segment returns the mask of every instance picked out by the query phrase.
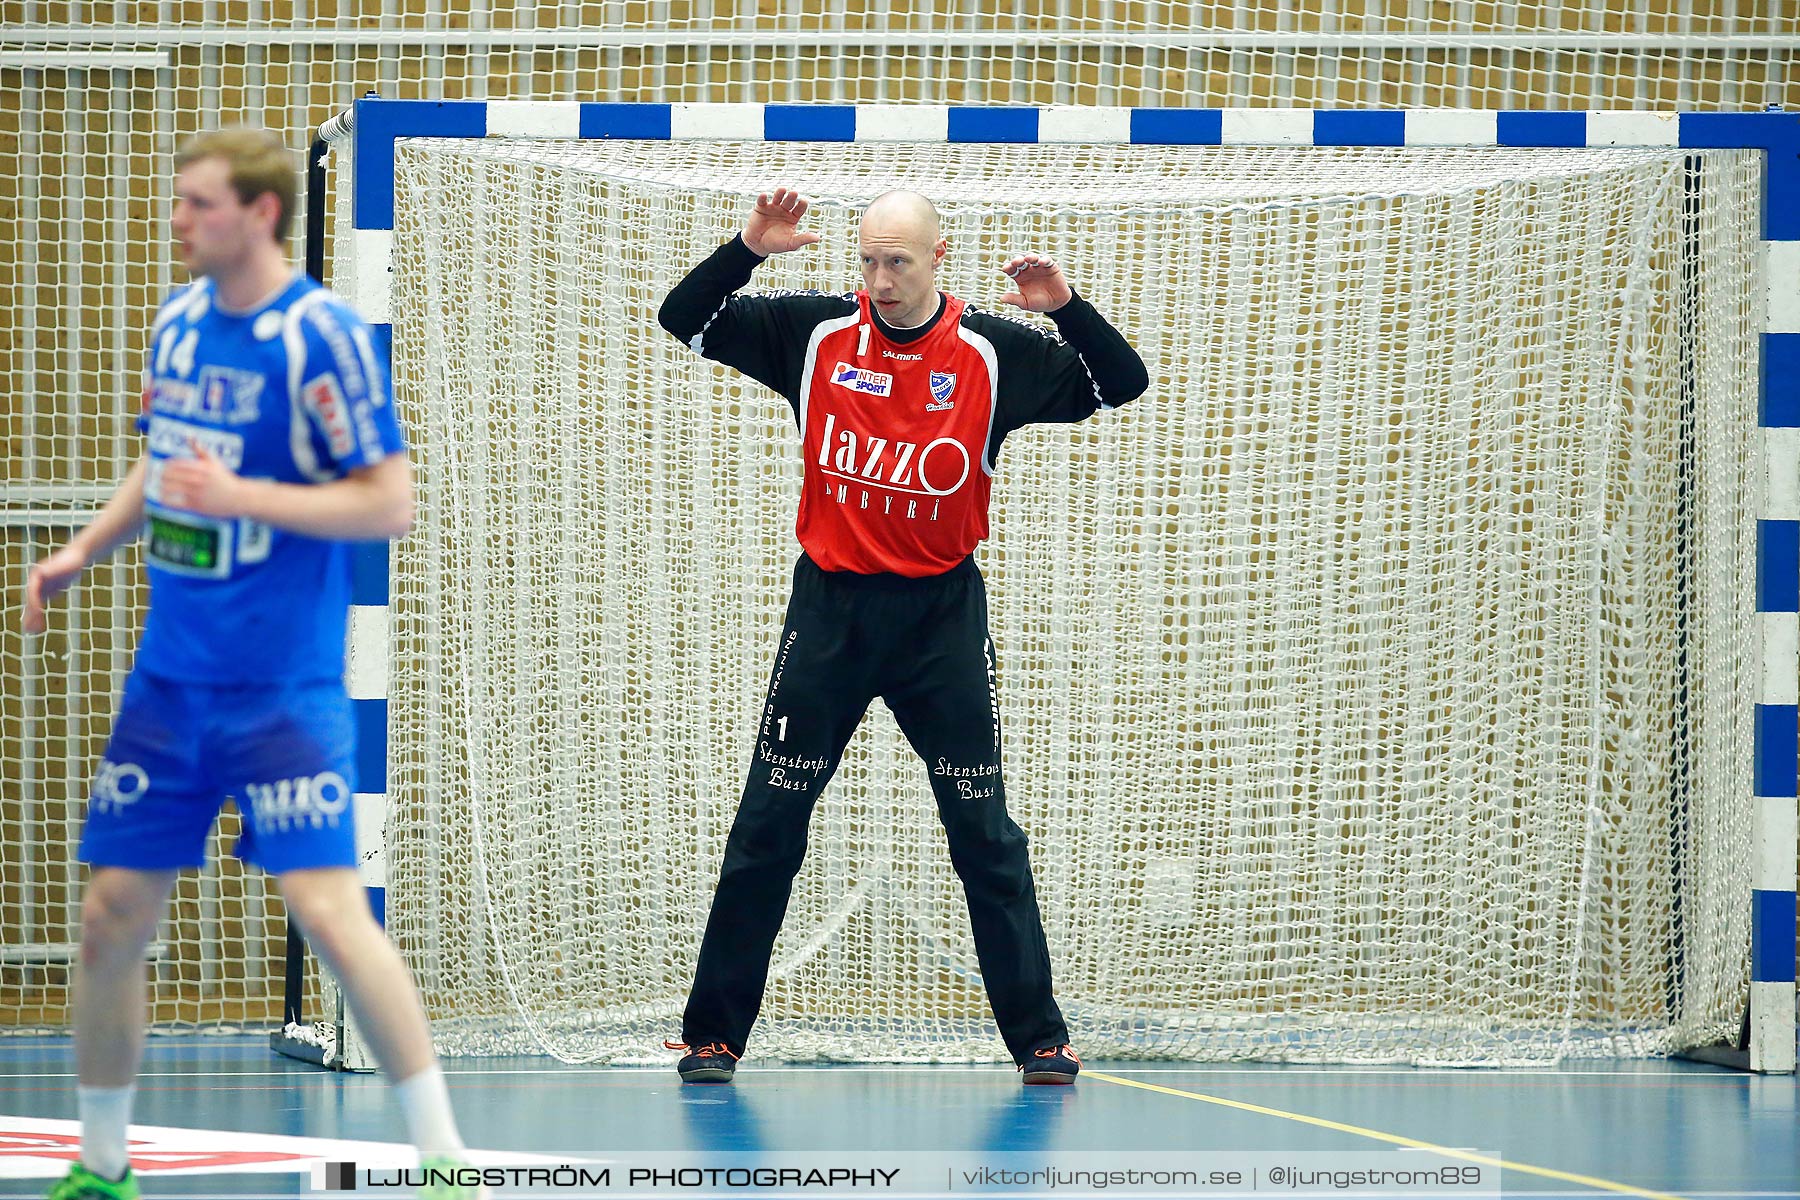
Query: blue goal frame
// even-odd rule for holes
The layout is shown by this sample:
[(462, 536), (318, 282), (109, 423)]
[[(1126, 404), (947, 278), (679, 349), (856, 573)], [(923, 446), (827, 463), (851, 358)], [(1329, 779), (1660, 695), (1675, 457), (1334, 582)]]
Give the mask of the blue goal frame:
[[(389, 305), (395, 140), (408, 137), (987, 143), (1063, 142), (1192, 145), (1605, 147), (1620, 146), (1761, 150), (1764, 155), (1763, 255), (1766, 314), (1761, 335), (1759, 432), (1765, 467), (1756, 534), (1756, 617), (1761, 653), (1754, 722), (1754, 807), (1750, 996), (1740, 1044), (1694, 1055), (1771, 1074), (1795, 1070), (1796, 828), (1800, 799), (1800, 114), (1611, 111), (1372, 110), (898, 106), (397, 100), (370, 96), (321, 130), (330, 141), (353, 133), (355, 293), (349, 297), (391, 343)], [(379, 831), (387, 784), (388, 550), (379, 544), (359, 553), (354, 585), (349, 685), (358, 711), (360, 779), (381, 782), (381, 790), (358, 794), (359, 829)], [(377, 836), (364, 842), (364, 877), (379, 916), (385, 911), (386, 862)]]

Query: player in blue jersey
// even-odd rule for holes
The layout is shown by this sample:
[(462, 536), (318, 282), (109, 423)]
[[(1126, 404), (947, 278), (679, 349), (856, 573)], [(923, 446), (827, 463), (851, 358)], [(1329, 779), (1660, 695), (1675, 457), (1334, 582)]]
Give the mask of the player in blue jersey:
[[(409, 529), (414, 509), (410, 465), (391, 401), (388, 366), (367, 325), (351, 308), (292, 268), (284, 249), (297, 197), (297, 161), (273, 133), (239, 128), (196, 136), (178, 156), (172, 231), (194, 280), (165, 303), (152, 328), (139, 421), (147, 448), (93, 522), (30, 569), (23, 612), (28, 633), (45, 629), (45, 605), (119, 545), (142, 535), (151, 591), (148, 619), (91, 798), (80, 854), (91, 866), (73, 1000), (82, 1133), (81, 1158), (50, 1194), (53, 1200), (136, 1198), (125, 1136), (145, 1022), (144, 954), (180, 869), (202, 865), (206, 838), (225, 797), (235, 797), (245, 825), (235, 853), (276, 876), (289, 911), (339, 980), (378, 1060), (390, 1076), (426, 1166), (460, 1164), (465, 1157), (413, 978), (373, 917), (357, 872), (351, 803), (355, 786), (351, 708), (343, 687), (351, 542), (390, 540)], [(444, 1198), (479, 1195), (440, 1171)]]

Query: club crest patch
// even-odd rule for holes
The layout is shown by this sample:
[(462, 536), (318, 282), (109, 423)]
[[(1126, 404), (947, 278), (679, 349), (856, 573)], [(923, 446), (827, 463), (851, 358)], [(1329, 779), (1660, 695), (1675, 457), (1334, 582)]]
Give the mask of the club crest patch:
[(948, 372), (931, 371), (929, 377), (929, 388), (934, 401), (926, 406), (927, 411), (941, 411), (950, 409), (954, 406), (950, 398), (956, 386), (956, 374)]

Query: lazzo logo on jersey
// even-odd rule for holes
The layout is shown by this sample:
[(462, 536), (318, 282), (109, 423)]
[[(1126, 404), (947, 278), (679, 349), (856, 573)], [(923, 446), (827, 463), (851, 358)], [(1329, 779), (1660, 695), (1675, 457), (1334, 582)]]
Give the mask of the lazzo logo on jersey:
[(103, 813), (121, 808), (138, 800), (148, 791), (150, 784), (148, 775), (144, 768), (132, 762), (116, 763), (108, 760), (102, 762), (93, 790), (93, 803), (98, 810)]
[(340, 458), (349, 454), (354, 446), (354, 435), (344, 397), (333, 376), (325, 375), (305, 384), (303, 390), (304, 402), (317, 416), (333, 455)]
[(841, 361), (836, 365), (831, 378), (833, 383), (857, 393), (885, 397), (891, 394), (893, 376), (853, 366)]
[(352, 797), (350, 786), (341, 774), (327, 771), (314, 776), (278, 780), (271, 783), (249, 783), (245, 786), (259, 828), (286, 829), (297, 823), (316, 827), (338, 825), (340, 816), (349, 807)]
[[(857, 434), (853, 429), (837, 427), (837, 415), (828, 413), (821, 438), (818, 464), (828, 472), (891, 488), (940, 496), (955, 493), (969, 476), (972, 459), (967, 448), (954, 438), (939, 438), (921, 447), (915, 443)], [(947, 466), (953, 456), (958, 466)]]
[(932, 371), (929, 375), (929, 387), (934, 401), (926, 405), (926, 411), (944, 411), (954, 408), (953, 402), (949, 399), (956, 386), (956, 377), (955, 373)]

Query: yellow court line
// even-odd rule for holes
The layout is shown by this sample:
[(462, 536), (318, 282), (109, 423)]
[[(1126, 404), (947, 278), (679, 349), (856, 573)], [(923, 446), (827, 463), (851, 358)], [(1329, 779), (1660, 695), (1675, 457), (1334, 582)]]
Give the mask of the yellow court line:
[(1097, 1071), (1082, 1070), (1082, 1079), (1092, 1078), (1118, 1085), (1194, 1100), (1262, 1115), (1276, 1117), (1411, 1148), (1430, 1151), (1447, 1157), (1650, 1200), (1681, 1200), (1676, 1196), (1594, 1177), (1524, 1164), (1331, 1120), (1144, 1082)]

